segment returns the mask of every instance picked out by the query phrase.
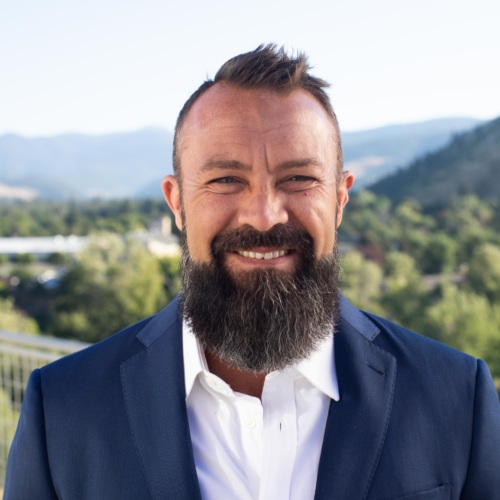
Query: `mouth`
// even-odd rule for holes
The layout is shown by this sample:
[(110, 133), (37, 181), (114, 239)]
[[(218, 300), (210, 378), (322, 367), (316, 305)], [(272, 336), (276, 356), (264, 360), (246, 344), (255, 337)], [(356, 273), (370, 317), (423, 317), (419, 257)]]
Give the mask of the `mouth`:
[(259, 260), (267, 260), (279, 258), (284, 256), (290, 253), (290, 250), (281, 249), (277, 250), (263, 252), (251, 251), (241, 250), (237, 250), (236, 253), (242, 257), (254, 259)]
[(289, 270), (293, 269), (297, 264), (299, 254), (295, 249), (270, 247), (258, 247), (250, 249), (239, 249), (231, 251), (226, 254), (227, 263), (231, 269), (235, 270), (244, 269), (257, 269), (261, 268)]

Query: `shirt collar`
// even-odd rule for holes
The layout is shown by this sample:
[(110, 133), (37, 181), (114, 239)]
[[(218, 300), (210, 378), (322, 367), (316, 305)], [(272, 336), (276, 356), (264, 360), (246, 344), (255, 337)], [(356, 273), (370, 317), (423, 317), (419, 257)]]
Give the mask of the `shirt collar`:
[[(333, 400), (339, 401), (339, 393), (334, 352), (334, 336), (330, 335), (321, 343), (316, 351), (314, 351), (310, 357), (298, 363), (292, 367), (297, 371), (319, 390)], [(187, 322), (183, 321), (182, 333), (183, 339), (183, 352), (186, 398), (188, 397), (198, 374), (204, 371), (209, 372), (204, 352)]]
[(198, 374), (204, 371), (209, 371), (204, 352), (187, 322), (184, 319), (182, 327), (183, 354), (186, 398), (190, 395), (193, 385)]
[(319, 390), (330, 398), (336, 401), (340, 400), (339, 393), (338, 382), (334, 352), (334, 335), (332, 334), (325, 338), (321, 343), (317, 349), (313, 352), (311, 356), (294, 365), (294, 368), (300, 373), (313, 385)]

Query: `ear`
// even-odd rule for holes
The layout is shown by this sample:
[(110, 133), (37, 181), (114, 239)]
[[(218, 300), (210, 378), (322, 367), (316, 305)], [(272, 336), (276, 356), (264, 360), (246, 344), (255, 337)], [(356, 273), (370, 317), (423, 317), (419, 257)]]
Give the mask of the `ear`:
[(355, 178), (353, 173), (349, 171), (344, 171), (337, 189), (337, 210), (336, 227), (339, 227), (343, 217), (343, 211), (345, 207), (349, 200), (349, 196), (348, 191), (353, 186)]
[(175, 222), (178, 229), (182, 230), (183, 228), (181, 210), (181, 200), (180, 189), (176, 178), (172, 175), (168, 175), (163, 178), (162, 185), (163, 194), (166, 201), (173, 213), (175, 217)]

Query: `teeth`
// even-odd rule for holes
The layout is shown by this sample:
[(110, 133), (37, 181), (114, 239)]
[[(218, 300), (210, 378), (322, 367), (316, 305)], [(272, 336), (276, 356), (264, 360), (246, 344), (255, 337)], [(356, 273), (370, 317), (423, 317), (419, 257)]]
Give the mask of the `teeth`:
[(262, 253), (258, 252), (244, 251), (243, 250), (236, 252), (240, 255), (244, 257), (256, 259), (263, 259), (267, 260), (275, 258), (278, 258), (285, 255), (286, 254), (286, 250), (278, 250), (278, 251)]

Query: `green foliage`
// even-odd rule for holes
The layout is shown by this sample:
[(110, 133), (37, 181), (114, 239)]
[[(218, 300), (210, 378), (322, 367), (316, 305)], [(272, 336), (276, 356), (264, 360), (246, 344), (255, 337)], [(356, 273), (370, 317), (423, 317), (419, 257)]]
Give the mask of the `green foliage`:
[(27, 290), (33, 288), (34, 278), (33, 271), (31, 270), (29, 265), (17, 265), (10, 269), (10, 281), (16, 283), (16, 287), (18, 291)]
[(406, 200), (396, 206), (394, 213), (395, 217), (398, 219), (400, 227), (404, 231), (410, 229), (419, 228), (432, 229), (435, 225), (435, 221), (430, 217), (423, 215), (420, 204), (415, 200)]
[(382, 271), (379, 266), (363, 257), (361, 253), (356, 251), (346, 254), (342, 260), (342, 277), (343, 285), (342, 289), (345, 296), (350, 300), (354, 302), (362, 309), (368, 310), (375, 313), (382, 312), (377, 302), (382, 280)]
[(386, 255), (386, 260), (384, 266), (384, 272), (385, 278), (383, 288), (379, 294), (379, 298), (380, 304), (384, 313), (388, 318), (401, 323), (413, 329), (419, 318), (416, 313), (422, 310), (425, 298), (425, 290), (414, 260), (411, 256), (400, 252), (391, 252)]
[(177, 295), (181, 290), (181, 282), (179, 274), (179, 268), (180, 256), (174, 257), (164, 257), (159, 260), (159, 262), (164, 280), (164, 285), (168, 301), (170, 301), (177, 296)]
[(65, 201), (6, 202), (0, 203), (0, 236), (29, 236), (78, 235), (85, 235), (98, 231), (110, 231), (118, 233), (126, 233), (134, 230), (147, 228), (149, 221), (153, 218), (161, 217), (170, 213), (165, 202), (158, 200), (93, 200), (76, 203)]
[[(105, 335), (96, 335), (92, 334), (92, 325), (89, 320), (84, 307), (83, 310), (79, 310), (70, 312), (62, 310), (55, 317), (51, 326), (56, 335), (63, 337), (73, 338), (85, 341), (89, 341), (93, 339), (98, 340), (100, 336), (105, 337)], [(106, 305), (103, 310), (106, 311)], [(108, 334), (112, 334), (109, 331)]]
[(450, 144), (438, 151), (429, 154), (416, 160), (407, 167), (391, 175), (371, 186), (372, 190), (377, 194), (389, 197), (393, 203), (398, 203), (405, 199), (416, 199), (423, 207), (442, 207), (447, 206), (451, 197), (472, 194), (482, 198), (500, 199), (500, 182), (498, 182), (498, 167), (500, 160), (500, 117), (471, 131), (457, 136)]
[(449, 283), (443, 286), (440, 298), (427, 309), (425, 316), (425, 333), (443, 342), (484, 360), (488, 363), (494, 377), (500, 378), (500, 303), (492, 304), (486, 297), (470, 291), (460, 289)]
[(3, 330), (15, 332), (34, 333), (38, 333), (39, 331), (37, 323), (31, 318), (27, 316), (15, 308), (13, 298), (0, 299), (0, 330)]
[(500, 245), (500, 214), (500, 200), (481, 200), (472, 195), (451, 200), (450, 205), (434, 212), (425, 212), (416, 201), (406, 201), (398, 205), (391, 206), (387, 198), (379, 198), (367, 191), (363, 191), (353, 196), (339, 231), (339, 236), (357, 239), (360, 245), (371, 255), (384, 254), (391, 251), (398, 250), (411, 255), (415, 260), (417, 268), (421, 274), (448, 273), (458, 271), (463, 264), (468, 264), (476, 248), (485, 242)]
[(443, 233), (432, 233), (428, 238), (425, 247), (421, 256), (421, 266), (423, 274), (434, 274), (450, 272), (455, 269), (457, 258), (458, 246), (455, 240)]
[(23, 254), (19, 254), (11, 258), (12, 262), (22, 264), (31, 264), (37, 261), (36, 257), (33, 254), (29, 253), (25, 253)]
[(500, 247), (489, 243), (484, 243), (475, 250), (472, 256), (466, 278), (466, 282), (474, 292), (483, 294), (488, 298), (490, 302), (500, 304)]
[(358, 238), (363, 245), (386, 250), (390, 248), (391, 242), (395, 239), (396, 235), (392, 224), (388, 223), (392, 216), (390, 212), (391, 206), (388, 199), (376, 197), (374, 194), (368, 191), (361, 191), (352, 197), (349, 207), (350, 211), (347, 217), (344, 217), (340, 230), (340, 235)]
[(62, 291), (52, 323), (48, 327), (55, 335), (74, 338), (91, 342), (99, 340), (149, 315), (153, 314), (166, 303), (161, 270), (158, 260), (147, 252), (139, 241), (110, 234), (101, 234), (96, 236), (75, 262), (70, 265), (66, 274), (61, 283)]
[(59, 252), (55, 252), (51, 254), (46, 259), (47, 263), (58, 266), (63, 265), (68, 265), (70, 261), (70, 257), (66, 254), (64, 254)]

